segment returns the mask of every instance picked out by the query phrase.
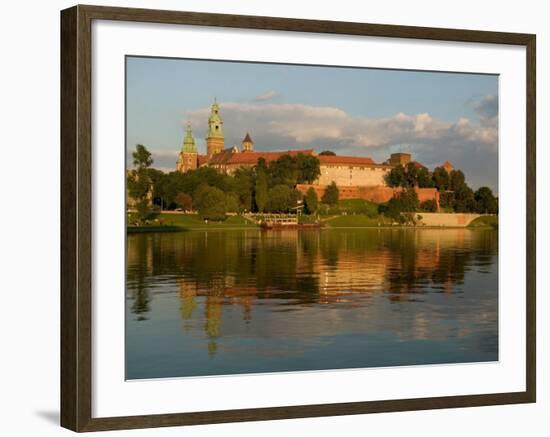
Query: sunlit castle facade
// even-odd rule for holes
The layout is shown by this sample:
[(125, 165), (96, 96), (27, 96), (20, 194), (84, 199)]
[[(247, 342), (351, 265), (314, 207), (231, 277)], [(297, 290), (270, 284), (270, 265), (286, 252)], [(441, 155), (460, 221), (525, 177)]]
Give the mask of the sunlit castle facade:
[[(268, 163), (288, 154), (294, 156), (300, 154), (316, 156), (320, 163), (320, 175), (312, 185), (321, 195), (326, 187), (334, 181), (341, 190), (341, 197), (364, 197), (364, 188), (385, 187), (385, 175), (394, 167), (398, 165), (406, 165), (412, 162), (418, 169), (427, 167), (411, 159), (411, 153), (393, 153), (385, 163), (377, 163), (368, 157), (345, 156), (335, 155), (319, 155), (312, 149), (292, 149), (281, 151), (255, 151), (255, 145), (248, 131), (241, 144), (240, 148), (236, 146), (225, 148), (223, 121), (217, 101), (215, 100), (210, 110), (206, 140), (206, 155), (200, 155), (197, 150), (190, 125), (187, 126), (182, 148), (179, 154), (176, 167), (177, 171), (185, 172), (204, 166), (209, 166), (228, 174), (232, 174), (239, 168), (254, 167), (261, 157)], [(434, 189), (419, 189), (430, 191), (422, 192), (420, 197), (435, 198)], [(446, 170), (450, 172), (453, 167), (447, 160), (444, 165)], [(303, 189), (310, 187), (304, 185), (296, 188)], [(383, 197), (392, 196), (389, 191)]]

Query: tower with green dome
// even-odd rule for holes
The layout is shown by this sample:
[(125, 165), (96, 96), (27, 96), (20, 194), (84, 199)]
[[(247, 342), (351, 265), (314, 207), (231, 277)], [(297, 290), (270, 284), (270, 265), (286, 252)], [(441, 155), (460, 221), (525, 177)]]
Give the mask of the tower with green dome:
[(182, 148), (179, 154), (176, 169), (183, 173), (189, 170), (196, 169), (198, 164), (198, 154), (194, 138), (192, 132), (190, 124), (188, 122), (186, 129), (186, 131), (183, 143)]
[(221, 152), (224, 148), (223, 120), (222, 119), (219, 112), (219, 107), (216, 100), (214, 98), (214, 102), (211, 107), (211, 112), (208, 121), (208, 132), (206, 137), (207, 151), (207, 155), (210, 157), (215, 154)]

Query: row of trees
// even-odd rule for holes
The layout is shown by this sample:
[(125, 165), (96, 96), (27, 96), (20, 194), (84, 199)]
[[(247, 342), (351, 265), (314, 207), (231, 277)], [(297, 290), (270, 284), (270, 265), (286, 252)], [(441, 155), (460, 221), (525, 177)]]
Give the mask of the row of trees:
[[(464, 173), (460, 170), (453, 170), (449, 172), (444, 167), (436, 167), (433, 172), (429, 172), (425, 167), (420, 167), (413, 163), (409, 163), (405, 166), (399, 165), (386, 174), (385, 179), (387, 185), (391, 187), (400, 187), (405, 189), (420, 188), (436, 188), (440, 194), (440, 205), (444, 210), (458, 212), (498, 213), (498, 201), (489, 187), (481, 187), (475, 192), (470, 188), (466, 182)], [(432, 210), (433, 204), (425, 204), (425, 210)]]
[[(239, 168), (231, 175), (223, 174), (210, 167), (204, 167), (184, 173), (176, 172), (165, 173), (150, 167), (153, 162), (150, 152), (142, 145), (137, 145), (133, 157), (134, 169), (128, 173), (128, 193), (135, 201), (135, 206), (142, 218), (146, 217), (151, 206), (161, 209), (197, 210), (202, 217), (214, 220), (222, 220), (227, 212), (263, 212), (283, 213), (292, 211), (302, 201), (306, 213), (313, 214), (318, 208), (319, 200), (314, 189), (310, 189), (305, 196), (294, 188), (297, 184), (313, 182), (320, 174), (319, 160), (315, 156), (299, 154), (295, 156), (284, 155), (268, 164), (262, 157), (254, 168)], [(338, 202), (338, 187), (333, 183), (320, 201), (333, 205)]]
[[(328, 187), (320, 200), (312, 187), (304, 195), (294, 188), (301, 183), (312, 183), (320, 174), (319, 160), (315, 156), (299, 154), (295, 156), (284, 155), (268, 164), (264, 159), (259, 159), (257, 165), (251, 168), (239, 168), (231, 175), (221, 173), (210, 167), (204, 167), (184, 173), (176, 172), (165, 173), (151, 167), (153, 160), (149, 151), (142, 145), (137, 145), (133, 155), (134, 169), (128, 173), (128, 192), (141, 218), (146, 218), (152, 207), (159, 209), (181, 209), (185, 211), (196, 210), (202, 217), (214, 220), (223, 220), (227, 212), (285, 213), (293, 211), (301, 203), (306, 214), (315, 214), (319, 209), (321, 203), (331, 206), (338, 204), (339, 196), (338, 188), (333, 181)], [(386, 176), (386, 183), (392, 187), (400, 187), (404, 190), (386, 204), (380, 206), (379, 213), (396, 218), (400, 213), (421, 211), (436, 212), (437, 203), (431, 199), (420, 204), (414, 188), (437, 188), (440, 194), (440, 206), (447, 211), (463, 212), (496, 213), (498, 209), (498, 202), (489, 187), (482, 187), (474, 192), (467, 184), (462, 170), (454, 170), (449, 173), (441, 166), (431, 172), (410, 162), (407, 166), (397, 165)]]

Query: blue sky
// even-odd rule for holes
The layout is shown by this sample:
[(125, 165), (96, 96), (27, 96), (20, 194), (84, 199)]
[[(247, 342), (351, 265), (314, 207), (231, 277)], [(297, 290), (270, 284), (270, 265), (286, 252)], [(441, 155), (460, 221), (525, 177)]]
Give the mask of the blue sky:
[(257, 150), (270, 150), (296, 148), (332, 149), (337, 153), (371, 157), (381, 162), (393, 151), (413, 152), (414, 158), (431, 167), (447, 159), (463, 170), (472, 186), (487, 185), (496, 190), (498, 183), (497, 157), (498, 141), (498, 76), (490, 75), (335, 67), (155, 58), (127, 57), (127, 149), (130, 153), (137, 143), (144, 144), (152, 151), (156, 167), (168, 170), (173, 168), (183, 137), (185, 122), (191, 122), (200, 152), (204, 154), (208, 109), (216, 96), (224, 122), (226, 147), (240, 143), (246, 132), (250, 132)]

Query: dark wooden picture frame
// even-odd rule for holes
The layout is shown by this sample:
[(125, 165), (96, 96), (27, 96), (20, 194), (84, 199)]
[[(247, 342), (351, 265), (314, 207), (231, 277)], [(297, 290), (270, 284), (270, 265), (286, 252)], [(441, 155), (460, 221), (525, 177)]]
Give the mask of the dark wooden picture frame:
[[(136, 428), (343, 415), (535, 402), (536, 396), (536, 284), (535, 280), (536, 248), (535, 244), (536, 186), (535, 146), (536, 136), (535, 116), (536, 108), (536, 40), (535, 35), (526, 34), (340, 22), (265, 17), (88, 6), (77, 6), (61, 11), (61, 425), (77, 432)], [(110, 20), (304, 32), (499, 44), (524, 46), (526, 50), (526, 124), (527, 199), (526, 272), (526, 390), (522, 392), (326, 404), (168, 414), (92, 418), (92, 268), (92, 221), (91, 74), (91, 26), (93, 20)]]

